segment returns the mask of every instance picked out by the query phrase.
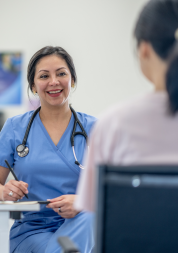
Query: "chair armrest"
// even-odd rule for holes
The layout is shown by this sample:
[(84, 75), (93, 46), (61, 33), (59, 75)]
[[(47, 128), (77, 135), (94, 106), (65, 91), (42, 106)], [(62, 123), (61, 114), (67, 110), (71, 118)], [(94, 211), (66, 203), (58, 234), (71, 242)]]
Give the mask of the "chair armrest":
[(58, 240), (58, 242), (62, 248), (63, 252), (64, 253), (80, 253), (79, 249), (78, 249), (74, 243), (67, 237), (59, 237)]

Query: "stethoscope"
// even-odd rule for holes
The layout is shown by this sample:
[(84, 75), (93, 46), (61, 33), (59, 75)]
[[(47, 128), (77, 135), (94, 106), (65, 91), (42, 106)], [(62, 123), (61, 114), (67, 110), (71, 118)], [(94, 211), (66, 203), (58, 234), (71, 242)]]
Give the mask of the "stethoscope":
[[(70, 108), (74, 116), (75, 120), (74, 119), (74, 124), (71, 137), (71, 144), (73, 152), (73, 153), (75, 160), (75, 164), (76, 164), (82, 169), (84, 169), (84, 166), (79, 163), (77, 158), (76, 155), (74, 147), (74, 137), (77, 135), (81, 135), (85, 137), (85, 138), (87, 142), (87, 134), (78, 118), (76, 113), (74, 109), (70, 106)], [(23, 140), (22, 144), (18, 145), (16, 148), (17, 154), (21, 157), (25, 157), (29, 153), (29, 149), (26, 145), (27, 140), (30, 129), (34, 119), (38, 112), (40, 111), (41, 107), (39, 107), (33, 114), (31, 117), (26, 130)], [(75, 133), (77, 124), (79, 124), (81, 131), (76, 132)]]

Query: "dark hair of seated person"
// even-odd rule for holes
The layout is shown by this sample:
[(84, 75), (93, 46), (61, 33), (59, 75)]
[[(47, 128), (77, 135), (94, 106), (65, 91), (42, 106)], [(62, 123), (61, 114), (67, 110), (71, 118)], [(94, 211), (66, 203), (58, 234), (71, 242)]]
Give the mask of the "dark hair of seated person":
[(168, 93), (171, 111), (175, 114), (178, 110), (178, 0), (150, 0), (144, 7), (141, 12), (137, 21), (134, 32), (134, 36), (136, 39), (138, 48), (142, 41), (149, 42), (152, 46), (157, 55), (168, 63), (168, 67), (167, 72), (165, 77), (166, 83), (166, 88)]

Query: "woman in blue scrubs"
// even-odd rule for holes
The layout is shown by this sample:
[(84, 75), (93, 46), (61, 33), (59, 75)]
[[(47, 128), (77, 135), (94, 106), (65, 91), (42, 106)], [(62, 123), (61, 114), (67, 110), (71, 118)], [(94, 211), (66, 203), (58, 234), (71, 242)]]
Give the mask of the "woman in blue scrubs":
[[(21, 144), (29, 121), (34, 111), (32, 111), (8, 119), (5, 124), (0, 134), (0, 200), (25, 201), (24, 194), (28, 194), (29, 201), (44, 200), (50, 199), (50, 204), (46, 205), (41, 205), (40, 212), (24, 212), (24, 218), (15, 222), (10, 231), (10, 252), (21, 253), (51, 253), (60, 252), (60, 247), (57, 242), (58, 236), (69, 236), (76, 244), (83, 253), (90, 253), (93, 247), (92, 222), (92, 218), (91, 214), (83, 213), (79, 213), (74, 209), (73, 204), (80, 171), (79, 167), (75, 162), (70, 140), (74, 124), (74, 115), (69, 106), (69, 95), (76, 82), (76, 74), (74, 65), (71, 56), (63, 49), (59, 47), (45, 47), (34, 54), (29, 63), (27, 76), (30, 90), (39, 96), (41, 104), (41, 108), (35, 117), (30, 129), (26, 145), (29, 149), (29, 154), (21, 158), (16, 151), (16, 147)], [(96, 119), (93, 117), (83, 113), (77, 113), (77, 117), (83, 126), (88, 135)], [(83, 157), (86, 141), (82, 135), (75, 136), (75, 151), (79, 162), (81, 162)], [(4, 161), (6, 159), (14, 169), (19, 181), (11, 180), (5, 184), (9, 171)], [(78, 123), (75, 131), (81, 131)]]

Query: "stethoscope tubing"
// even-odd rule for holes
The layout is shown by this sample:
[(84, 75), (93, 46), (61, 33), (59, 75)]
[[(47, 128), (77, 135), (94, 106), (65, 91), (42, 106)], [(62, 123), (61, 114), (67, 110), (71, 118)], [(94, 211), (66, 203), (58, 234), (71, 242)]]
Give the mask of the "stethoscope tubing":
[[(75, 120), (74, 119), (74, 124), (71, 137), (71, 144), (73, 153), (75, 160), (75, 164), (76, 164), (82, 169), (84, 169), (84, 166), (78, 162), (78, 160), (76, 156), (74, 145), (74, 137), (77, 135), (81, 135), (85, 137), (85, 138), (87, 142), (87, 134), (80, 121), (79, 120), (75, 111), (70, 104), (70, 108), (74, 116)], [(25, 146), (27, 145), (26, 144), (30, 129), (31, 129), (31, 126), (35, 117), (40, 110), (41, 109), (41, 105), (39, 108), (35, 110), (35, 111), (31, 117), (29, 122), (23, 139), (22, 144), (18, 145), (16, 149), (19, 156), (22, 157), (26, 156), (29, 152), (29, 148)], [(83, 132), (76, 132), (75, 133), (76, 129), (78, 123), (80, 127), (82, 131)]]
[(34, 119), (38, 112), (40, 111), (41, 107), (41, 105), (33, 114), (28, 124), (24, 137), (22, 144), (25, 145), (26, 145), (26, 143), (30, 129)]
[[(75, 159), (75, 163), (82, 169), (84, 169), (84, 166), (78, 162), (78, 160), (76, 156), (74, 146), (72, 146), (73, 154)], [(89, 147), (88, 145), (88, 149), (89, 151)]]

